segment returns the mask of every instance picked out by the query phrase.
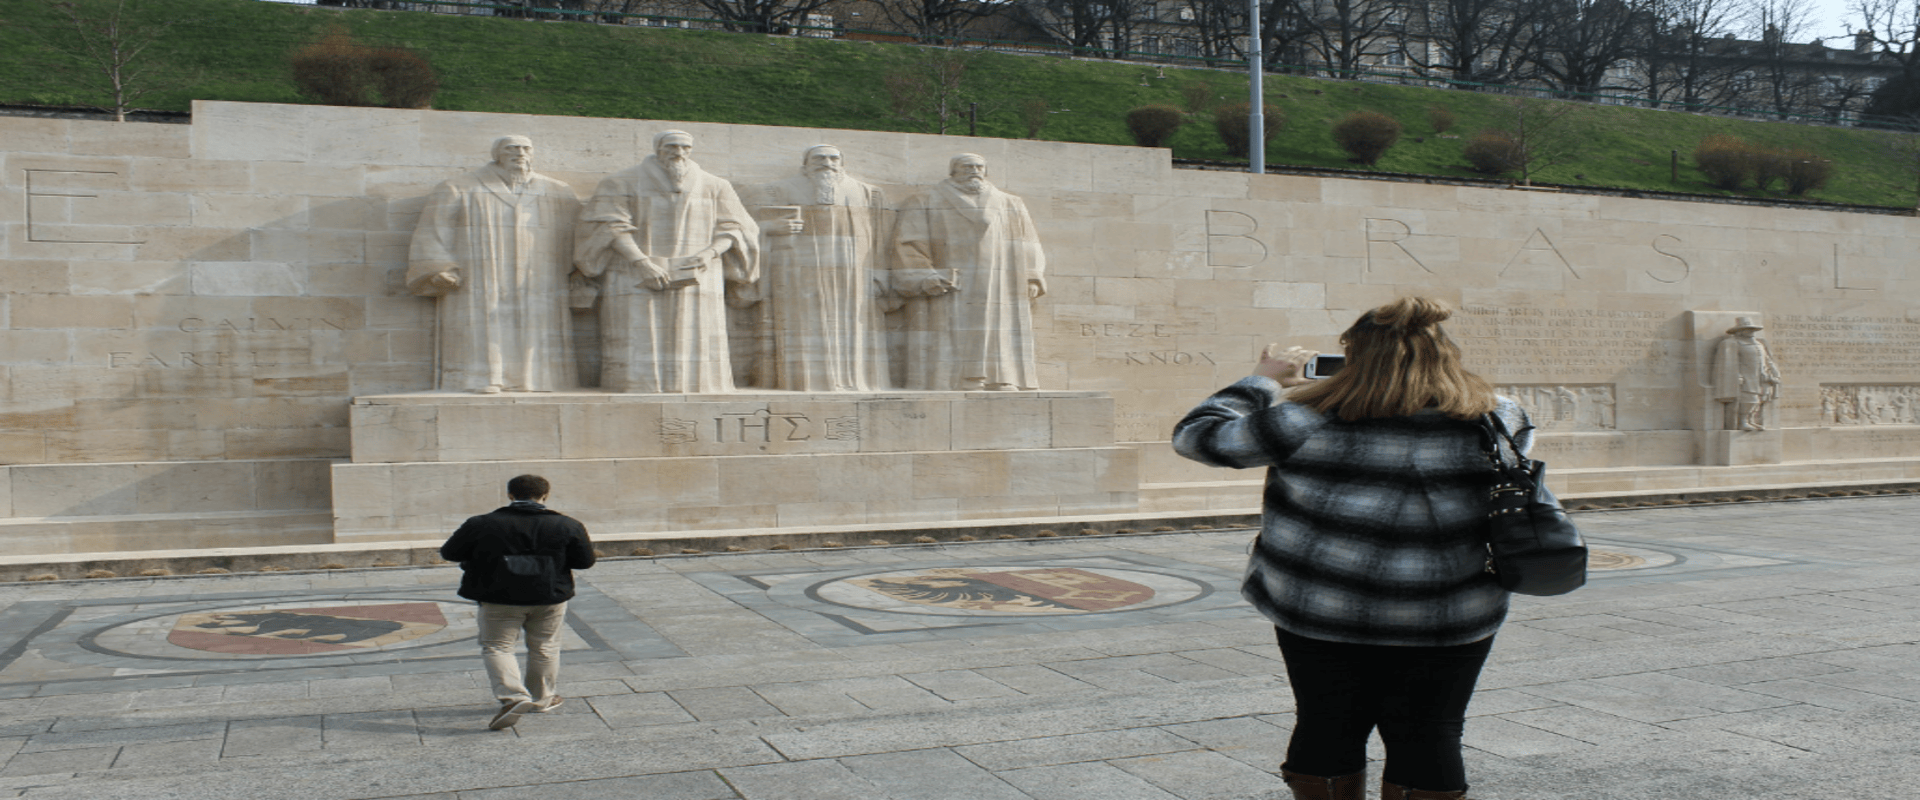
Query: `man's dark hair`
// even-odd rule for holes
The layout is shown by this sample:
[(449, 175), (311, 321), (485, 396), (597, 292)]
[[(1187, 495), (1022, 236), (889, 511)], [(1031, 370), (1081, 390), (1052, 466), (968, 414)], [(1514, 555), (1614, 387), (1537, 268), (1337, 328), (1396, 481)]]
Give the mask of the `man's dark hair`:
[(544, 477), (528, 474), (515, 477), (508, 482), (507, 489), (511, 498), (518, 500), (534, 500), (548, 495), (550, 491), (550, 484)]

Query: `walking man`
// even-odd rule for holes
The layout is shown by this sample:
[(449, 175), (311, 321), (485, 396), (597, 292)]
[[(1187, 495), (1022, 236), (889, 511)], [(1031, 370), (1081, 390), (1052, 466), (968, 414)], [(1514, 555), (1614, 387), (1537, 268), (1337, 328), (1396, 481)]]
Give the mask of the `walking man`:
[[(460, 564), (464, 573), (458, 595), (479, 603), (478, 625), (484, 663), (500, 706), (488, 726), (495, 731), (510, 728), (526, 713), (542, 713), (558, 707), (564, 700), (556, 693), (560, 648), (559, 635), (566, 615), (567, 603), (575, 594), (571, 570), (591, 568), (596, 558), (585, 528), (579, 521), (544, 507), (551, 485), (538, 475), (521, 475), (508, 481), (509, 504), (490, 513), (468, 518), (440, 549), (441, 557)], [(526, 633), (528, 656), (525, 682), (513, 651), (523, 629)]]

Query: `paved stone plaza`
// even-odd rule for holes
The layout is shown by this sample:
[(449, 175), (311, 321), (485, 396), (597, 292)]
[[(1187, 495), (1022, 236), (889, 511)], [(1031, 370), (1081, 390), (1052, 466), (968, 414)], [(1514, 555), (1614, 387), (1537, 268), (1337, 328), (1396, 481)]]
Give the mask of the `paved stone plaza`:
[[(500, 733), (484, 729), (492, 705), (474, 644), (471, 608), (453, 595), (456, 569), (420, 568), (4, 585), (0, 599), (0, 797), (71, 800), (646, 798), (650, 800), (1149, 800), (1283, 797), (1276, 773), (1292, 709), (1270, 630), (1235, 594), (1249, 531), (1199, 532), (606, 561), (586, 574), (570, 618), (562, 686), (567, 705)], [(1593, 584), (1568, 598), (1519, 598), (1470, 713), (1468, 767), (1482, 800), (1777, 798), (1815, 800), (1891, 797), (1920, 780), (1920, 674), (1920, 497), (1876, 497), (1590, 513), (1578, 517), (1598, 550)]]

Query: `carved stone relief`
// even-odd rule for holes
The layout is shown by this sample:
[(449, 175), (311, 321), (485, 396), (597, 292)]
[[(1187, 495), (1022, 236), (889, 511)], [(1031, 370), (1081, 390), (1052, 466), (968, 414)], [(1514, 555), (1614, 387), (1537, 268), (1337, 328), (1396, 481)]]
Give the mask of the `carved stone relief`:
[(1527, 384), (1496, 386), (1497, 393), (1512, 399), (1527, 411), (1537, 429), (1556, 432), (1617, 430), (1617, 401), (1613, 385), (1578, 385)]
[(1822, 424), (1852, 426), (1881, 425), (1920, 425), (1920, 385), (1886, 385), (1834, 384), (1821, 386), (1820, 411)]

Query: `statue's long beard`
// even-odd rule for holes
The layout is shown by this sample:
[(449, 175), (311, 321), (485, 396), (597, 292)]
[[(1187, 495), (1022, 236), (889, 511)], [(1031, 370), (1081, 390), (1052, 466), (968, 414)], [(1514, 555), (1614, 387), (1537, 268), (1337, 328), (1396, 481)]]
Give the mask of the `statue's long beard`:
[(829, 167), (823, 167), (812, 171), (808, 175), (814, 189), (814, 200), (816, 204), (825, 205), (834, 205), (837, 201), (837, 192), (838, 184), (844, 173), (840, 170)]
[(528, 183), (533, 172), (530, 163), (517, 163), (509, 162), (502, 167), (506, 174), (511, 185), (518, 187)]
[(953, 179), (954, 184), (964, 193), (971, 195), (981, 194), (988, 185), (986, 179), (982, 176), (967, 176)]
[(679, 159), (663, 158), (660, 163), (677, 191), (683, 188), (686, 180), (692, 171), (694, 166), (690, 159)]

